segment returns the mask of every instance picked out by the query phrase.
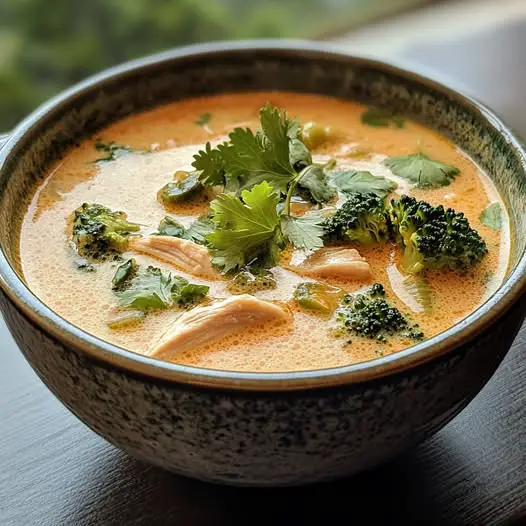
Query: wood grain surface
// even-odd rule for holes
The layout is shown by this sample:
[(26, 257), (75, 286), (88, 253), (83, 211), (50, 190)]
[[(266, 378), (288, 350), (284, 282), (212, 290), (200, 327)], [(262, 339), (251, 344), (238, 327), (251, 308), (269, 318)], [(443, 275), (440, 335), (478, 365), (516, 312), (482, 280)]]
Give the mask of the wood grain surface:
[[(495, 375), (467, 409), (435, 436), (398, 459), (371, 472), (336, 483), (295, 489), (238, 489), (213, 486), (181, 478), (131, 459), (88, 430), (54, 398), (26, 364), (0, 319), (0, 526), (77, 525), (156, 525), (307, 524), (316, 521), (322, 524), (410, 524), (479, 525), (526, 524), (526, 327), (521, 331), (512, 349)], [(511, 20), (487, 25), (465, 37), (458, 36), (446, 43), (414, 41), (395, 49), (399, 59), (433, 68), (461, 82), (526, 136), (526, 9), (524, 19), (515, 13)], [(350, 47), (362, 45), (368, 34), (362, 32), (359, 38), (346, 37)], [(390, 22), (393, 31), (403, 20)]]

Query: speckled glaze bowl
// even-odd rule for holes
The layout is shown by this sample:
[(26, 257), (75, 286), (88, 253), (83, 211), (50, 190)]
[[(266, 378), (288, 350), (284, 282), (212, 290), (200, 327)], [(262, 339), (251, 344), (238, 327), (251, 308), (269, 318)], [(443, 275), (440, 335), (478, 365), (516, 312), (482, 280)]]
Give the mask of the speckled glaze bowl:
[[(371, 467), (390, 458), (434, 433), (464, 408), (490, 378), (510, 346), (526, 314), (525, 284), (526, 158), (517, 138), (490, 111), (467, 97), (412, 72), (312, 43), (275, 41), (253, 41), (188, 47), (130, 63), (93, 77), (44, 104), (14, 130), (0, 150), (0, 306), (12, 334), (29, 363), (53, 393), (90, 428), (129, 454), (178, 473), (209, 481), (239, 485), (299, 485), (346, 476)], [(133, 353), (97, 339), (62, 319), (34, 296), (24, 282), (18, 256), (18, 219), (31, 186), (50, 162), (60, 156), (68, 146), (114, 120), (164, 102), (197, 95), (264, 89), (290, 90), (331, 95), (384, 106), (419, 121), (449, 137), (474, 158), (493, 178), (509, 208), (513, 224), (513, 248), (509, 275), (499, 291), (474, 313), (444, 333), (396, 354), (347, 367), (280, 374), (241, 373), (203, 369), (167, 363)]]

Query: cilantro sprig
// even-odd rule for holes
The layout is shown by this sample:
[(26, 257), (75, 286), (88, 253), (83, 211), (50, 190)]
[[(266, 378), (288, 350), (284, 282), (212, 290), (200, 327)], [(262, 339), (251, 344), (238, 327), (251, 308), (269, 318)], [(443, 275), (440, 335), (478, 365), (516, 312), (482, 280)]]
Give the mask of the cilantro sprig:
[(280, 202), (279, 195), (268, 182), (264, 181), (249, 190), (243, 190), (240, 197), (230, 193), (220, 194), (211, 204), (212, 218), (216, 225), (215, 229), (205, 237), (212, 256), (212, 262), (222, 268), (225, 273), (251, 264), (261, 267), (269, 267), (275, 264), (286, 240), (299, 248), (315, 250), (323, 246), (323, 229), (321, 225), (323, 218), (317, 214), (309, 214), (299, 217), (290, 216), (284, 210), (280, 213), (278, 209)]
[(289, 119), (286, 113), (268, 104), (260, 110), (260, 127), (255, 133), (247, 128), (236, 128), (229, 135), (229, 140), (213, 148), (209, 142), (194, 158), (193, 166), (200, 174), (199, 179), (203, 185), (223, 185), (226, 193), (220, 194), (210, 205), (212, 219), (215, 225), (214, 230), (206, 236), (206, 242), (213, 256), (212, 262), (227, 272), (255, 263), (260, 267), (273, 266), (287, 241), (298, 248), (314, 251), (323, 246), (322, 217), (316, 213), (297, 217), (292, 216), (290, 206), (292, 196), (299, 193), (318, 205), (330, 201), (336, 194), (336, 189), (330, 185), (324, 167), (313, 162), (308, 147), (300, 140), (301, 126), (297, 121)]
[(321, 166), (313, 164), (311, 154), (300, 138), (301, 126), (296, 120), (289, 119), (286, 113), (267, 103), (260, 111), (260, 127), (255, 133), (247, 128), (235, 128), (228, 136), (229, 140), (212, 148), (211, 144), (207, 143), (204, 150), (199, 151), (194, 157), (193, 167), (200, 172), (200, 180), (203, 185), (223, 185), (227, 191), (240, 191), (251, 188), (264, 181), (270, 183), (276, 191), (283, 195), (287, 194), (289, 187), (295, 180), (300, 179), (301, 170), (311, 167), (310, 176), (304, 178), (302, 188), (308, 192), (312, 200), (317, 203), (327, 202), (335, 195)]
[(216, 229), (205, 237), (212, 255), (212, 262), (227, 271), (242, 267), (256, 260), (261, 266), (271, 266), (276, 260), (280, 250), (283, 246), (283, 241), (279, 226), (280, 218), (277, 208), (279, 201), (279, 197), (270, 184), (265, 181), (248, 190), (242, 190), (240, 198), (233, 194), (225, 193), (218, 196), (211, 204), (212, 218), (216, 225)]

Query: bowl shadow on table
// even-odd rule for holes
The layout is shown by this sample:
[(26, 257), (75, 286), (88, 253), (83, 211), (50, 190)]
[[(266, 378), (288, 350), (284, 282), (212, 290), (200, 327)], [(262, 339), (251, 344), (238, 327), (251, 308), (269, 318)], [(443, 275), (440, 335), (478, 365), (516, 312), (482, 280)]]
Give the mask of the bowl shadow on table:
[(367, 517), (368, 523), (405, 524), (424, 518), (437, 517), (437, 524), (447, 524), (445, 506), (430, 488), (437, 481), (433, 479), (433, 465), (451, 462), (457, 467), (469, 461), (469, 457), (447, 442), (455, 438), (443, 432), (431, 439), (434, 455), (429, 459), (430, 446), (423, 445), (391, 462), (371, 471), (335, 482), (294, 488), (238, 488), (213, 485), (178, 476), (135, 460), (115, 450), (92, 464), (84, 473), (87, 495), (77, 495), (74, 514), (63, 518), (76, 525), (101, 524), (109, 526), (141, 524), (155, 525), (168, 524), (211, 524), (215, 525), (258, 524), (286, 525), (308, 523), (313, 520), (320, 520), (322, 524), (341, 523), (342, 513), (350, 520)]

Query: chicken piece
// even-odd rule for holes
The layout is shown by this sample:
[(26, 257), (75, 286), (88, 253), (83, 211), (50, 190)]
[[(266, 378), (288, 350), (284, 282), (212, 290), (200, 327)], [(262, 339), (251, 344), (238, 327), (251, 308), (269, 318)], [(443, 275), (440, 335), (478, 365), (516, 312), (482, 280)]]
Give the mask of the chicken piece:
[(130, 249), (143, 253), (164, 261), (182, 269), (190, 274), (210, 278), (219, 279), (219, 274), (212, 266), (209, 253), (206, 247), (197, 244), (191, 241), (171, 236), (151, 236), (135, 239), (130, 244)]
[(309, 275), (316, 275), (328, 277), (336, 277), (355, 280), (369, 280), (372, 276), (372, 271), (370, 266), (366, 259), (362, 257), (356, 249), (350, 248), (328, 248), (319, 250), (301, 264), (293, 267), (295, 271), (302, 274)]
[(172, 357), (174, 354), (195, 348), (246, 328), (272, 320), (285, 321), (290, 319), (290, 314), (278, 306), (270, 302), (264, 301), (247, 294), (243, 294), (219, 301), (213, 304), (195, 308), (181, 315), (149, 352), (150, 356), (162, 358)]

